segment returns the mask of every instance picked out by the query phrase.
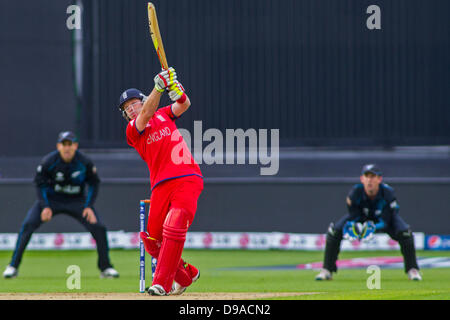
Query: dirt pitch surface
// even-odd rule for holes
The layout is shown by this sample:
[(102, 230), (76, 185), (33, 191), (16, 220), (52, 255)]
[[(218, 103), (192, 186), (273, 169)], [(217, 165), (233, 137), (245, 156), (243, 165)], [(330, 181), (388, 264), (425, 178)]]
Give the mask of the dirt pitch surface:
[(272, 293), (242, 292), (217, 292), (213, 293), (185, 293), (179, 296), (167, 296), (161, 297), (151, 296), (146, 293), (0, 293), (0, 300), (150, 300), (232, 300), (250, 300), (259, 299), (280, 298), (304, 295), (319, 294), (312, 292), (276, 292)]

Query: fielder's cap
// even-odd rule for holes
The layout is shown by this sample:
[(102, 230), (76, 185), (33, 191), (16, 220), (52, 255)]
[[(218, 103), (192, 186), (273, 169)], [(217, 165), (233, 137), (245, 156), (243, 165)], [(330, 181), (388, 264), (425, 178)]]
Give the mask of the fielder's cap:
[(125, 90), (121, 95), (119, 101), (119, 110), (125, 102), (131, 99), (136, 98), (142, 100), (145, 96), (140, 90), (133, 88), (132, 88)]
[(372, 173), (376, 175), (381, 176), (382, 174), (382, 172), (379, 167), (375, 164), (367, 164), (363, 166), (362, 171), (362, 175), (363, 175), (367, 173)]
[(64, 131), (59, 134), (57, 142), (60, 143), (64, 141), (66, 141), (77, 142), (78, 140), (76, 136), (73, 132), (69, 131)]

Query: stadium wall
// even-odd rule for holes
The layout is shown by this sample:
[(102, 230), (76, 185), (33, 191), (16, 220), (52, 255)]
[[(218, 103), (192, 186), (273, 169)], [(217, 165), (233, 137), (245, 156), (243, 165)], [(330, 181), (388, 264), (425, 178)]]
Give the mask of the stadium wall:
[(66, 28), (67, 7), (74, 3), (69, 0), (42, 0), (36, 1), (14, 0), (14, 1), (0, 1), (0, 84), (2, 115), (0, 119), (0, 125), (3, 133), (0, 137), (0, 157), (17, 155), (25, 156), (42, 154), (55, 147), (57, 135), (60, 131), (67, 130), (77, 131), (77, 105), (74, 91), (72, 49), (73, 33)]
[[(193, 102), (191, 110), (179, 120), (179, 126), (192, 130), (193, 120), (202, 120), (205, 130), (209, 128), (279, 128), (281, 144), (290, 146), (417, 145), (447, 144), (450, 139), (450, 112), (447, 88), (449, 82), (450, 54), (449, 19), (450, 3), (446, 0), (378, 0), (382, 15), (382, 30), (366, 29), (367, 9), (371, 1), (349, 0), (218, 1), (198, 0), (155, 1), (169, 61), (176, 68)], [(56, 133), (70, 128), (79, 134), (87, 148), (127, 147), (123, 137), (124, 121), (116, 111), (118, 95), (127, 87), (137, 87), (147, 91), (152, 87), (153, 77), (159, 68), (148, 30), (145, 0), (128, 1), (118, 0), (51, 0), (33, 1), (18, 0), (0, 2), (0, 60), (3, 115), (0, 119), (0, 125), (7, 134), (0, 136), (0, 156), (19, 155), (41, 155), (54, 146)], [(66, 28), (67, 8), (74, 3), (83, 6), (81, 35)], [(74, 69), (82, 71), (82, 86), (77, 87)], [(81, 43), (81, 59), (73, 59)], [(167, 21), (177, 21), (176, 27)]]
[[(345, 198), (352, 182), (328, 182), (321, 178), (319, 183), (312, 180), (307, 182), (293, 181), (267, 182), (263, 183), (206, 179), (204, 191), (198, 202), (198, 211), (190, 230), (206, 232), (281, 232), (304, 233), (325, 233), (330, 222), (336, 220), (346, 213)], [(413, 231), (431, 234), (450, 234), (450, 228), (448, 222), (448, 209), (450, 205), (450, 181), (435, 179), (423, 180), (406, 179), (399, 181), (387, 181), (395, 188), (400, 206), (400, 214), (411, 226)], [(139, 200), (149, 196), (144, 191), (149, 189), (148, 182), (140, 179), (125, 181), (121, 179), (104, 179), (99, 194), (96, 206), (101, 218), (110, 230), (136, 231), (138, 227)], [(0, 181), (0, 202), (2, 206), (0, 217), (0, 233), (15, 233), (19, 231), (21, 223), (36, 197), (36, 192), (30, 179), (16, 180), (4, 180)], [(86, 231), (76, 221), (64, 215), (57, 216), (48, 223), (42, 225), (38, 232), (79, 232)]]
[[(450, 21), (447, 14), (450, 10), (450, 2), (446, 0), (379, 0), (375, 2), (364, 0), (294, 0), (162, 1), (154, 0), (169, 64), (175, 68), (192, 101), (192, 108), (176, 123), (192, 132), (193, 120), (202, 120), (204, 129), (249, 128), (280, 129), (280, 143), (285, 146), (375, 146), (447, 144), (450, 139), (450, 114), (448, 88), (450, 81)], [(153, 86), (153, 76), (160, 68), (148, 31), (146, 1), (98, 0), (84, 2), (84, 83), (81, 124), (85, 147), (126, 147), (123, 137), (125, 123), (115, 111), (119, 96), (125, 88), (136, 87), (148, 94)], [(375, 3), (381, 8), (381, 30), (370, 30), (366, 27), (367, 7)], [(163, 104), (170, 101), (164, 96)]]

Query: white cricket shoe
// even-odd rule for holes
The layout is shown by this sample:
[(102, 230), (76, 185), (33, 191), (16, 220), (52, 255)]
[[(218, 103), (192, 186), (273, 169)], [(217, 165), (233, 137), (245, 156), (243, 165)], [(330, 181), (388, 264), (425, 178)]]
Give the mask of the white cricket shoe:
[(100, 273), (100, 278), (117, 278), (119, 277), (119, 273), (113, 268), (111, 267), (104, 270)]
[(166, 296), (167, 294), (165, 290), (161, 285), (156, 284), (154, 285), (149, 287), (148, 290), (148, 294), (156, 296)]
[(3, 274), (3, 277), (7, 279), (9, 278), (13, 278), (17, 277), (18, 273), (17, 268), (13, 267), (9, 265), (8, 265), (5, 270)]
[[(169, 294), (172, 295), (180, 295), (185, 292), (185, 290), (188, 288), (182, 286), (175, 281), (174, 280), (172, 287), (172, 288)], [(193, 283), (199, 279), (200, 275), (200, 271), (198, 269), (198, 273), (192, 278), (192, 283)]]
[(414, 268), (411, 268), (408, 272), (408, 277), (410, 280), (421, 281), (422, 279), (422, 278), (418, 270)]
[(315, 280), (321, 281), (324, 280), (332, 280), (332, 275), (330, 271), (326, 269), (321, 269), (320, 273), (316, 275)]

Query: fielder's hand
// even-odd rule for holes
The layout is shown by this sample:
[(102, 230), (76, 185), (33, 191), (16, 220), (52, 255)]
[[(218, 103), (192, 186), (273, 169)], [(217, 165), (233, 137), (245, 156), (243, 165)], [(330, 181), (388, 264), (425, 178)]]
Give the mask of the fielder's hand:
[(173, 85), (176, 80), (177, 76), (174, 68), (169, 68), (169, 69), (161, 71), (160, 73), (155, 76), (154, 81), (155, 85), (155, 89), (159, 92), (164, 92), (164, 90), (172, 85)]
[(185, 90), (181, 83), (176, 80), (171, 86), (166, 89), (169, 90), (168, 94), (170, 98), (172, 101), (176, 101), (180, 99), (183, 95), (185, 91)]
[(93, 224), (97, 223), (97, 219), (94, 212), (91, 208), (87, 207), (83, 210), (82, 216), (91, 224)]
[(51, 220), (52, 216), (52, 209), (48, 207), (45, 207), (41, 212), (41, 219), (43, 222), (47, 222)]
[(343, 232), (343, 238), (352, 241), (359, 240), (359, 233), (357, 229), (357, 227), (355, 223), (351, 221), (349, 221), (344, 225)]
[(360, 239), (364, 241), (370, 241), (374, 236), (374, 234), (376, 230), (375, 224), (371, 221), (366, 221), (363, 225), (363, 227), (360, 235)]

